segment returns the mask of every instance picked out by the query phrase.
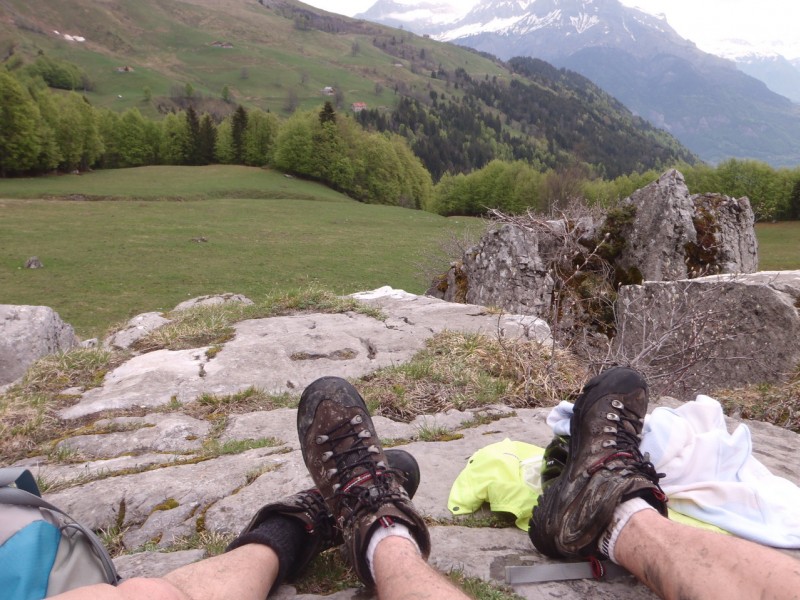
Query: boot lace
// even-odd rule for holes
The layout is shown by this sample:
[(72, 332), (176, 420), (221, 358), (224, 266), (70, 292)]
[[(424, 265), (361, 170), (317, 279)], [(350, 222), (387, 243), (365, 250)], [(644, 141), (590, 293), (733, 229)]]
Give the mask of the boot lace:
[[(402, 499), (399, 485), (395, 491), (391, 485), (392, 477), (403, 478), (402, 472), (388, 467), (384, 461), (375, 459), (375, 455), (381, 452), (378, 446), (371, 442), (372, 435), (369, 429), (362, 427), (363, 419), (359, 414), (349, 420), (343, 421), (324, 434), (316, 436), (317, 445), (326, 445), (329, 449), (322, 454), (322, 462), (336, 464), (327, 469), (327, 478), (338, 477), (338, 482), (333, 485), (334, 497), (348, 508), (350, 512), (346, 520), (351, 521), (363, 510), (373, 511), (385, 502)], [(350, 444), (339, 444), (344, 440), (350, 439)], [(356, 469), (364, 470), (356, 475)]]
[(604, 433), (615, 434), (615, 439), (604, 440), (602, 446), (614, 450), (588, 468), (588, 474), (592, 475), (603, 468), (614, 471), (620, 471), (620, 475), (625, 476), (640, 474), (653, 483), (657, 488), (659, 493), (663, 494), (658, 481), (664, 477), (665, 473), (658, 473), (648, 454), (642, 454), (639, 448), (640, 438), (636, 432), (641, 427), (639, 417), (626, 408), (621, 400), (615, 398), (611, 403), (612, 408), (617, 410), (607, 412), (606, 419), (617, 425), (607, 424), (604, 428)]
[(315, 531), (320, 531), (325, 539), (332, 537), (332, 518), (328, 511), (327, 507), (321, 494), (316, 488), (299, 493), (296, 497), (296, 502), (302, 509), (308, 520), (305, 525), (307, 532), (312, 535)]

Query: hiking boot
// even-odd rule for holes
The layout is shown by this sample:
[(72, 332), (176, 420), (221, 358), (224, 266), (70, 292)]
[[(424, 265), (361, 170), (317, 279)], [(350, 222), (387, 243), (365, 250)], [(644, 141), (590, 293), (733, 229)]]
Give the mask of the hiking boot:
[[(285, 571), (278, 578), (275, 587), (284, 581), (294, 581), (301, 575), (313, 558), (323, 551), (342, 544), (342, 536), (331, 515), (319, 490), (312, 488), (264, 506), (258, 511), (236, 539), (228, 546), (227, 551), (248, 543), (263, 543), (273, 548), (282, 560), (281, 568)], [(419, 485), (420, 475), (418, 463), (412, 455), (402, 449), (391, 449), (384, 452), (390, 468), (397, 470), (402, 478), (402, 485), (409, 497), (413, 497)], [(280, 539), (288, 536), (298, 538), (297, 542), (290, 544), (294, 550), (287, 550), (286, 556), (281, 556), (280, 548), (286, 544)], [(268, 523), (273, 517), (287, 517), (300, 527), (284, 527), (280, 519), (276, 519), (276, 523)]]
[(555, 435), (551, 441), (545, 449), (542, 459), (541, 476), (541, 486), (543, 491), (545, 490), (560, 477), (568, 461), (569, 453), (569, 436), (559, 435)]
[(534, 510), (530, 523), (529, 535), (535, 547), (549, 557), (601, 557), (597, 547), (598, 539), (611, 522), (615, 508), (621, 503), (634, 497), (642, 497), (666, 517), (666, 497), (658, 484), (660, 476), (648, 458), (640, 453), (639, 443), (648, 401), (647, 385), (641, 375), (632, 369), (619, 367), (605, 371), (588, 382), (576, 402), (570, 426), (569, 451), (564, 471), (547, 486)]
[(383, 450), (364, 401), (352, 385), (340, 378), (324, 377), (310, 384), (302, 394), (298, 410), (298, 431), (304, 460), (343, 537), (345, 553), (360, 580), (367, 585), (374, 584), (366, 558), (367, 543), (375, 529), (397, 523), (406, 525), (425, 559), (430, 550), (430, 538), (424, 521), (411, 503), (409, 495), (402, 482), (413, 483), (387, 459), (387, 454)]

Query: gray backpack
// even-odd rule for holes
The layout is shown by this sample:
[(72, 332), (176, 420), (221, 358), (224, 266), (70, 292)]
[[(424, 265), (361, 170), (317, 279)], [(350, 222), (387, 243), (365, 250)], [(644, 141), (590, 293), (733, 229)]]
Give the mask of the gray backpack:
[(108, 553), (97, 536), (90, 530), (77, 523), (62, 511), (43, 499), (31, 472), (23, 468), (0, 468), (0, 588), (3, 600), (37, 600), (83, 586), (99, 583), (118, 584), (119, 577)]

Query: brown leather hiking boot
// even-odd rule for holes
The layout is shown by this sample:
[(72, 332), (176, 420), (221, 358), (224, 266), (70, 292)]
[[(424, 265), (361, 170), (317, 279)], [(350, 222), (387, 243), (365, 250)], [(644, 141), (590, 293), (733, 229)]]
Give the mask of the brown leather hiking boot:
[[(291, 546), (297, 550), (285, 559), (286, 565), (280, 564), (283, 570), (275, 584), (279, 585), (285, 580), (291, 582), (301, 575), (310, 562), (322, 551), (343, 544), (342, 534), (337, 527), (319, 490), (313, 488), (298, 493), (262, 507), (226, 550), (230, 550), (248, 543), (266, 543), (278, 552), (285, 544), (279, 538), (299, 533), (299, 539)], [(403, 488), (411, 499), (419, 486), (420, 476), (418, 463), (410, 453), (400, 449), (385, 450), (388, 465), (402, 476)], [(268, 525), (266, 530), (256, 531), (270, 519), (277, 517), (286, 517), (300, 526), (288, 528)]]
[(642, 497), (666, 516), (666, 498), (658, 484), (660, 476), (650, 461), (639, 450), (640, 437), (648, 402), (647, 385), (641, 375), (632, 369), (619, 367), (601, 373), (586, 384), (575, 404), (570, 426), (569, 453), (564, 471), (546, 489), (540, 497), (530, 522), (529, 536), (537, 549), (548, 556), (570, 558), (600, 556), (597, 546), (598, 539), (610, 523), (615, 509), (620, 503), (635, 497)]
[(370, 586), (373, 582), (366, 556), (366, 548), (372, 533), (376, 528), (397, 522), (406, 526), (416, 541), (424, 557), (429, 556), (430, 540), (426, 525), (411, 503), (409, 495), (402, 485), (405, 477), (387, 461), (364, 401), (352, 385), (340, 378), (324, 377), (310, 384), (303, 393), (298, 409), (298, 431), (304, 460), (336, 523), (343, 536), (345, 553), (361, 581)]

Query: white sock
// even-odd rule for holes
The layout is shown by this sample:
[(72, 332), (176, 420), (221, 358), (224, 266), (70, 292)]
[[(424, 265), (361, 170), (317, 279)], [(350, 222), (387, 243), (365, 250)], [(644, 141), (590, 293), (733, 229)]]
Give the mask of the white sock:
[(614, 552), (614, 548), (620, 533), (633, 515), (643, 510), (649, 509), (654, 510), (656, 509), (643, 499), (636, 497), (622, 503), (615, 509), (611, 522), (598, 541), (598, 547), (599, 551), (608, 557), (612, 562), (616, 563)]
[(366, 554), (366, 558), (374, 581), (375, 577), (373, 564), (374, 554), (379, 543), (386, 538), (393, 536), (401, 537), (409, 540), (416, 547), (417, 552), (421, 554), (419, 547), (415, 539), (411, 535), (409, 530), (405, 525), (397, 523), (393, 523), (388, 526), (378, 526), (373, 532), (367, 547)]

